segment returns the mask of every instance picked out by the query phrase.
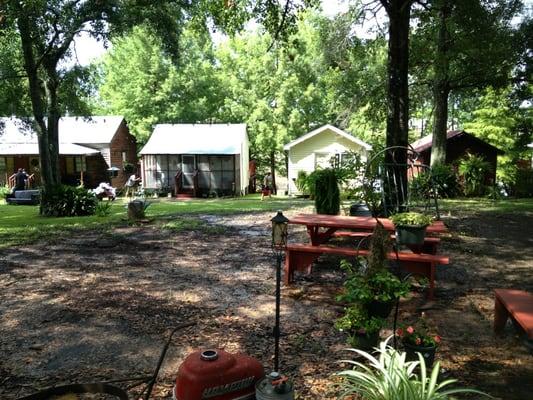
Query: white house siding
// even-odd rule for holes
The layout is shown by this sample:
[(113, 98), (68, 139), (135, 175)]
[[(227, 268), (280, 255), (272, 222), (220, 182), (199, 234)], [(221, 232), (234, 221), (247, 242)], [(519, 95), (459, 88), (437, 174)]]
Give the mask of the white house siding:
[(288, 174), (288, 192), (293, 195), (299, 193), (295, 183), (299, 171), (304, 171), (309, 174), (315, 170), (317, 161), (329, 159), (337, 154), (352, 152), (356, 152), (361, 154), (363, 161), (366, 160), (366, 150), (361, 146), (337, 134), (330, 130), (326, 130), (295, 145), (289, 149)]

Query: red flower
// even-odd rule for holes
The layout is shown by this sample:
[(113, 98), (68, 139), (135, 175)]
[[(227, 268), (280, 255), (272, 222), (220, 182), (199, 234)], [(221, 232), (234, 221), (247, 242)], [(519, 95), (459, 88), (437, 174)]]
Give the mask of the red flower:
[(416, 345), (420, 345), (421, 344), (421, 340), (418, 336), (415, 341), (415, 342)]
[(403, 335), (404, 333), (402, 328), (398, 328), (396, 332), (397, 336), (402, 337), (403, 337)]
[(412, 326), (408, 326), (410, 327), (407, 327), (406, 331), (410, 334), (413, 334), (414, 332), (414, 328)]
[(434, 337), (434, 340), (437, 344), (441, 342), (441, 337), (437, 335)]

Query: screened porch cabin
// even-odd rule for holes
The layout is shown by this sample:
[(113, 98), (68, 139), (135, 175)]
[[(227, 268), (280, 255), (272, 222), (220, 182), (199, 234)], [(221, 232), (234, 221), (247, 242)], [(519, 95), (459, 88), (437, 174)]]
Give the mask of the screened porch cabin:
[(249, 144), (245, 124), (160, 124), (155, 126), (154, 130), (147, 143), (140, 153), (142, 158), (142, 176), (143, 186), (147, 189), (165, 189), (172, 192), (176, 195), (187, 194), (197, 197), (203, 197), (213, 195), (245, 195), (248, 191), (249, 173), (248, 169), (249, 155)]

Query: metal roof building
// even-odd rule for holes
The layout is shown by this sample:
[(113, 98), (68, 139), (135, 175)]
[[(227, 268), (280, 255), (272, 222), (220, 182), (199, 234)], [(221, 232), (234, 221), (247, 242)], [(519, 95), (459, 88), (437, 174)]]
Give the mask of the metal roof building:
[(204, 196), (214, 194), (244, 194), (248, 191), (249, 177), (249, 143), (245, 124), (160, 124), (155, 126), (154, 130), (148, 141), (140, 153), (142, 157), (142, 173), (143, 183), (146, 188), (169, 188), (177, 194), (186, 193), (198, 196)]

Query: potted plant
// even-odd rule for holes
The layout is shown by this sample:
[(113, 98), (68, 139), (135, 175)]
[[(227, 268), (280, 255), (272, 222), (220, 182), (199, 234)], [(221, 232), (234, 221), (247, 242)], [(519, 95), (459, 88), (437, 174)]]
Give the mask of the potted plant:
[(348, 333), (348, 344), (354, 347), (365, 350), (369, 350), (377, 346), (379, 339), (379, 333), (385, 322), (384, 318), (370, 317), (364, 308), (359, 305), (353, 305), (345, 308), (345, 314), (335, 321), (335, 327), (340, 331)]
[(426, 229), (433, 221), (432, 217), (416, 212), (406, 212), (393, 215), (390, 218), (396, 229), (396, 239), (399, 244), (410, 245), (422, 245), (424, 241)]
[(455, 394), (475, 394), (490, 398), (490, 396), (476, 390), (464, 388), (450, 388), (457, 381), (451, 379), (439, 381), (440, 366), (438, 362), (432, 369), (426, 365), (423, 358), (413, 361), (406, 361), (404, 354), (397, 351), (388, 345), (390, 338), (380, 344), (376, 354), (372, 354), (356, 349), (349, 349), (357, 356), (363, 359), (363, 361), (343, 360), (343, 363), (347, 363), (349, 368), (335, 374), (343, 379), (337, 384), (338, 398), (358, 398), (367, 400), (378, 399), (440, 400), (455, 398)]
[(402, 344), (407, 355), (407, 360), (418, 360), (417, 352), (421, 354), (425, 361), (426, 366), (431, 367), (434, 361), (436, 350), (441, 341), (441, 339), (439, 335), (431, 333), (423, 316), (422, 316), (416, 324), (403, 326), (397, 329), (396, 334), (399, 337)]
[(406, 296), (409, 292), (410, 286), (409, 282), (402, 281), (385, 268), (369, 274), (369, 268), (364, 271), (354, 269), (351, 263), (344, 260), (341, 263), (341, 268), (348, 272), (348, 276), (344, 284), (343, 292), (337, 298), (338, 301), (361, 304), (367, 311), (369, 316), (373, 317), (387, 318), (391, 311), (395, 300), (398, 298)]

